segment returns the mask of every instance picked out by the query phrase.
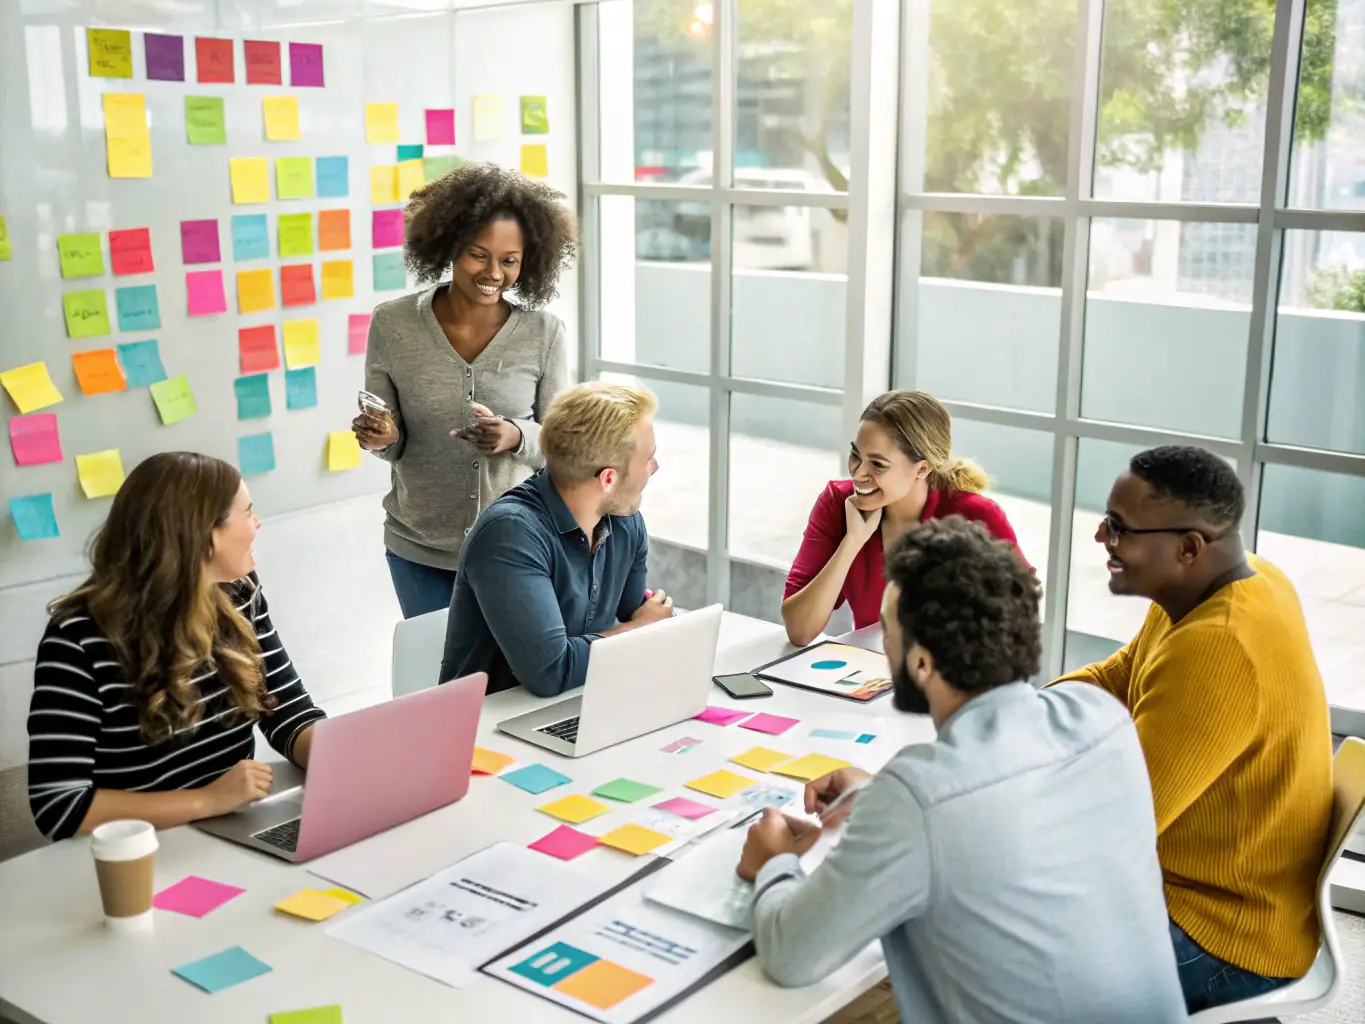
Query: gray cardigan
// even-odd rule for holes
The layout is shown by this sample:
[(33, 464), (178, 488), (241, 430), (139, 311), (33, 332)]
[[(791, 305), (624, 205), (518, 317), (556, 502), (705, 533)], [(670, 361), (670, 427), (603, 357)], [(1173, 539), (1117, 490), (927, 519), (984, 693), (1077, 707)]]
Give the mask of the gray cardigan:
[[(472, 363), (467, 363), (449, 343), (433, 312), (433, 299), (443, 284), (378, 305), (371, 320), (366, 360), (366, 388), (384, 399), (392, 409), (399, 434), (397, 442), (377, 454), (391, 463), (391, 490), (384, 500), (386, 547), (401, 557), (424, 565), (455, 570), (461, 546), (481, 509), (544, 465), (538, 444), (539, 424), (550, 402), (568, 383), (565, 328), (553, 314), (514, 308), (505, 325)], [(451, 431), (473, 424), (472, 400), (517, 423), (524, 438), (518, 450), (483, 456), (472, 443), (449, 437)]]

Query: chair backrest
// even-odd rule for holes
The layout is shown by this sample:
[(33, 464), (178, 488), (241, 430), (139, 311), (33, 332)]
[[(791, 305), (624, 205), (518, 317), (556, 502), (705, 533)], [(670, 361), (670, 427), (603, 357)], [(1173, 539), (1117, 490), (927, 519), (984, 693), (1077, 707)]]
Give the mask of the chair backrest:
[(1328, 877), (1365, 812), (1365, 741), (1351, 737), (1344, 740), (1333, 759), (1333, 808), (1319, 883), (1320, 889), (1328, 889)]
[(398, 622), (394, 630), (391, 669), (392, 694), (396, 697), (437, 685), (441, 662), (443, 657), (448, 612), (442, 608), (432, 612)]

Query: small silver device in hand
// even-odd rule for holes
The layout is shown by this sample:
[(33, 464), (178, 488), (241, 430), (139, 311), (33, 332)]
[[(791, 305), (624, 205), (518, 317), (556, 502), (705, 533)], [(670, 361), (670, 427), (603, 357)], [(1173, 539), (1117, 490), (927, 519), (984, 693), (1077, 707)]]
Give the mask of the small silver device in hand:
[(381, 397), (362, 389), (358, 393), (358, 404), (361, 412), (382, 415), (388, 413), (389, 409), (386, 403)]

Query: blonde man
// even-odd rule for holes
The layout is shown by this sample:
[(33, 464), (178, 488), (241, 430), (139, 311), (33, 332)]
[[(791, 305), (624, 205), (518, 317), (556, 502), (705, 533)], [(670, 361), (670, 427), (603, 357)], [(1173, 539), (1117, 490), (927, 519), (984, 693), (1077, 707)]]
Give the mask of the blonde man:
[(482, 670), (490, 673), (489, 693), (522, 685), (540, 697), (553, 696), (584, 684), (592, 641), (672, 616), (672, 602), (662, 590), (647, 597), (645, 588), (648, 536), (639, 509), (645, 486), (658, 467), (652, 418), (658, 402), (649, 389), (599, 382), (580, 384), (557, 397), (542, 422), (539, 441), (547, 468), (493, 502), (476, 521), (462, 547), (456, 584), (450, 607), (440, 682)]

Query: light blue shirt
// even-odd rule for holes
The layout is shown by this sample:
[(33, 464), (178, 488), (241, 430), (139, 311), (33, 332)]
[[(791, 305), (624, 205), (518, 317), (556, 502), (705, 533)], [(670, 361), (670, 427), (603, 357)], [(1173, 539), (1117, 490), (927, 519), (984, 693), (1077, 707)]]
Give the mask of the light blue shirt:
[(903, 1021), (919, 1024), (1159, 1024), (1187, 1020), (1171, 944), (1157, 854), (1153, 803), (1145, 762), (1130, 714), (1107, 693), (1085, 684), (1062, 684), (1043, 691), (1021, 682), (990, 691), (969, 701), (944, 724), (935, 742), (904, 747), (856, 798), (844, 838), (808, 879), (793, 855), (774, 857), (757, 875), (753, 927), (759, 959), (775, 981), (788, 986), (809, 985), (836, 970), (874, 939), (880, 939)]

